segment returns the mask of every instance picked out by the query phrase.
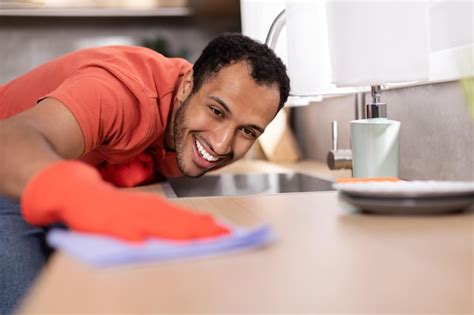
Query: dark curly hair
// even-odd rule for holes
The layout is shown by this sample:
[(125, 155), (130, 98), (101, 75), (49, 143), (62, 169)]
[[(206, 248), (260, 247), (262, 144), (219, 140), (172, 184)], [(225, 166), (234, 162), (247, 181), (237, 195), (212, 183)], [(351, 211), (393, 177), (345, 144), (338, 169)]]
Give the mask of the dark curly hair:
[(224, 33), (210, 41), (194, 64), (193, 69), (193, 93), (197, 92), (206, 80), (210, 78), (223, 68), (234, 63), (244, 61), (250, 65), (251, 69), (251, 75), (257, 84), (270, 86), (275, 83), (278, 85), (280, 94), (279, 110), (283, 107), (288, 97), (290, 88), (290, 83), (289, 78), (286, 72), (286, 68), (281, 59), (267, 46), (239, 33)]

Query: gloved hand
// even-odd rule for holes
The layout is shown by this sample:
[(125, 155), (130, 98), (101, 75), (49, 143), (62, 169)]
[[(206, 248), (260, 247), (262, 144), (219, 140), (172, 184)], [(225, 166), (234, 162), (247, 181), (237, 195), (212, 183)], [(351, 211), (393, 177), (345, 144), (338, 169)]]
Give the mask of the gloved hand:
[(34, 225), (45, 225), (57, 222), (63, 222), (72, 229), (78, 231), (110, 235), (128, 240), (139, 241), (152, 237), (157, 237), (170, 239), (185, 240), (217, 236), (229, 233), (228, 229), (218, 225), (210, 215), (195, 213), (167, 202), (159, 197), (146, 193), (118, 190), (110, 184), (103, 181), (95, 168), (78, 161), (59, 161), (48, 166), (33, 177), (24, 189), (21, 200), (22, 214), (26, 221)]
[(104, 163), (98, 166), (98, 169), (101, 175), (104, 180), (113, 184), (118, 187), (133, 187), (141, 184), (145, 184), (153, 181), (155, 173), (154, 172), (154, 162), (152, 156), (146, 152), (141, 152), (138, 156), (128, 163), (119, 164), (113, 165), (115, 164)]

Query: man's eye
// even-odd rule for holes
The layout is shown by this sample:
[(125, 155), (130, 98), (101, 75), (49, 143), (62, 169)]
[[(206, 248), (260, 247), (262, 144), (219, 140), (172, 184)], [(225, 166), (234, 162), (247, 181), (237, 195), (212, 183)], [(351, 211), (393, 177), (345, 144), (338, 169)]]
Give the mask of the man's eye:
[(215, 115), (219, 117), (222, 117), (223, 115), (222, 111), (219, 110), (219, 109), (212, 107), (210, 107), (210, 109), (213, 113)]
[(245, 135), (251, 137), (256, 137), (256, 135), (254, 131), (250, 128), (243, 128), (242, 130)]

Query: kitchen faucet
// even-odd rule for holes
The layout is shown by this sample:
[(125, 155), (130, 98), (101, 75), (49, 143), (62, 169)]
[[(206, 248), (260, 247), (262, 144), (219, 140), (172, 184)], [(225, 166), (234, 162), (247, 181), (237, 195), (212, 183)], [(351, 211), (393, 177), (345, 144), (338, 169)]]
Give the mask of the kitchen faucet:
[[(352, 169), (352, 153), (351, 149), (338, 149), (338, 126), (337, 121), (332, 121), (332, 149), (327, 156), (327, 164), (331, 170), (342, 169)], [(276, 17), (272, 23), (266, 38), (265, 43), (268, 47), (274, 50), (276, 46), (277, 41), (282, 29), (285, 25), (286, 21), (286, 11), (284, 8)], [(356, 119), (364, 119), (364, 100), (365, 96), (364, 93), (357, 93), (355, 96), (355, 113)]]

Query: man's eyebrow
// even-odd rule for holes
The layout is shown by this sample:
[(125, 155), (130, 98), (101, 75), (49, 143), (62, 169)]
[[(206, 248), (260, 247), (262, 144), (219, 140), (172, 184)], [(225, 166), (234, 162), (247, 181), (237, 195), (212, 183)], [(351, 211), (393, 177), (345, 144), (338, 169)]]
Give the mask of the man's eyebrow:
[(212, 95), (207, 97), (215, 101), (221, 105), (228, 114), (232, 115), (232, 113), (229, 108), (227, 104), (220, 98)]
[[(229, 108), (227, 104), (220, 98), (212, 95), (207, 97), (215, 101), (220, 104), (229, 115), (232, 115), (232, 113)], [(256, 125), (250, 124), (246, 126), (255, 129), (261, 133), (265, 132), (264, 131), (264, 128), (261, 127)]]

